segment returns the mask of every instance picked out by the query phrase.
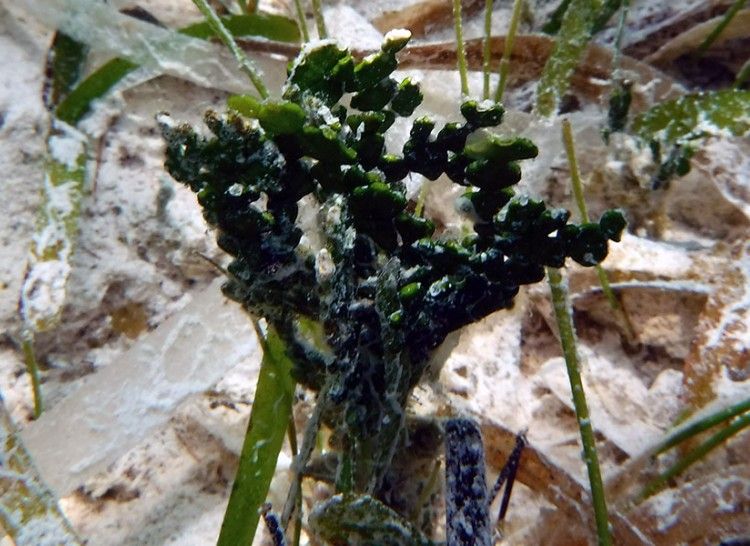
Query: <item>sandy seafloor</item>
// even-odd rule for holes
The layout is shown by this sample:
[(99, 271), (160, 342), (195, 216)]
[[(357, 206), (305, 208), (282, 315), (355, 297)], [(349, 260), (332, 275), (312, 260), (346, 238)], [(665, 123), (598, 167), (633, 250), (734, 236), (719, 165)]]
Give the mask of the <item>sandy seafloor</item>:
[[(221, 109), (228, 92), (225, 85), (210, 88), (165, 75), (123, 91), (102, 106), (86, 128), (98, 136), (92, 153), (95, 166), (84, 201), (61, 324), (37, 337), (46, 410), (40, 422), (31, 424), (32, 397), (19, 346), (18, 300), (40, 200), (48, 116), (41, 99), (45, 55), (52, 33), (23, 5), (0, 1), (0, 184), (0, 392), (44, 476), (61, 496), (60, 505), (87, 545), (202, 545), (216, 542), (253, 398), (260, 354), (249, 324), (239, 310), (220, 296), (217, 270), (205, 258), (224, 262), (191, 194), (163, 171), (163, 145), (154, 114), (166, 110), (176, 119), (198, 123), (206, 108)], [(632, 225), (605, 263), (636, 335), (631, 340), (609, 309), (592, 272), (573, 265), (567, 269), (584, 365), (583, 371), (606, 480), (613, 486), (611, 502), (627, 530), (619, 537), (623, 544), (717, 544), (719, 539), (750, 535), (750, 434), (741, 434), (638, 508), (628, 508), (626, 494), (671, 461), (670, 455), (641, 469), (633, 461), (662, 437), (696, 395), (692, 386), (707, 376), (718, 407), (750, 397), (749, 305), (750, 144), (736, 137), (709, 137), (695, 158), (692, 173), (656, 196), (633, 183), (647, 160), (626, 140), (605, 148), (598, 134), (604, 110), (594, 101), (583, 97), (579, 111), (569, 114), (576, 131), (592, 214), (621, 205)], [(527, 469), (514, 493), (501, 544), (578, 544), (591, 539), (586, 523), (588, 504), (574, 498), (586, 481), (568, 383), (557, 340), (546, 284), (522, 290), (513, 309), (495, 314), (453, 336), (436, 357), (435, 372), (415, 394), (412, 411), (422, 414), (464, 414), (483, 420), (491, 475), (497, 473), (510, 433), (526, 429), (530, 445), (547, 466)], [(503, 130), (524, 132), (541, 141), (542, 156), (525, 167), (525, 191), (551, 198), (556, 205), (571, 207), (567, 168), (559, 141), (559, 121), (542, 125), (523, 113), (510, 112)], [(376, 47), (381, 35), (366, 19), (377, 16), (370, 2), (331, 5), (327, 13), (331, 35), (359, 47)], [(412, 70), (424, 83), (427, 111), (442, 119), (454, 118), (459, 85), (456, 73)], [(428, 211), (441, 219), (447, 233), (460, 230), (453, 208), (456, 189), (437, 182), (427, 200)], [(140, 3), (170, 26), (199, 18), (189, 0), (152, 0)], [(280, 507), (288, 485), (289, 454), (283, 453), (269, 500)], [(308, 397), (302, 392), (296, 416), (301, 427), (309, 411)], [(503, 33), (509, 7), (500, 3), (495, 31)], [(450, 27), (436, 26), (427, 38), (450, 39)], [(266, 62), (275, 82), (283, 76), (283, 62)], [(511, 91), (511, 107), (524, 108), (524, 92)], [(481, 23), (475, 16), (465, 29), (476, 37)], [(307, 502), (327, 493), (321, 488), (310, 488)], [(550, 6), (538, 1), (537, 21)], [(472, 90), (481, 89), (478, 75), (472, 76)]]

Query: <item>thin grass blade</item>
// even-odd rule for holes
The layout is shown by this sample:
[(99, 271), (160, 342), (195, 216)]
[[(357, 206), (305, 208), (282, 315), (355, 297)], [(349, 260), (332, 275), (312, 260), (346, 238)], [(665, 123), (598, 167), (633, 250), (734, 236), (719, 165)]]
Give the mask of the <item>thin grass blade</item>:
[(519, 24), (522, 12), (522, 8), (524, 4), (522, 0), (514, 0), (512, 14), (508, 32), (507, 32), (503, 54), (500, 65), (499, 74), (499, 80), (495, 95), (495, 102), (501, 102), (507, 82), (510, 65), (510, 61)]
[(563, 19), (570, 5), (572, 0), (561, 0), (561, 1), (549, 17), (546, 23), (542, 27), (542, 31), (547, 34), (554, 35), (561, 29)]
[(566, 286), (559, 269), (547, 267), (547, 275), (557, 324), (571, 388), (575, 411), (583, 448), (583, 457), (587, 467), (598, 542), (599, 546), (611, 546), (612, 539), (607, 506), (594, 433), (591, 421), (580, 371), (580, 360), (577, 348), (574, 324)]
[[(22, 348), (34, 395), (34, 417), (38, 418), (43, 410), (42, 394), (38, 367), (33, 345), (35, 335), (56, 325), (61, 314), (70, 267), (70, 260), (77, 232), (77, 223), (85, 178), (86, 138), (64, 124), (56, 121), (53, 115), (47, 139), (47, 152), (46, 173), (41, 207), (38, 215), (37, 228), (30, 250), (26, 275), (22, 286), (19, 306), (23, 325)], [(63, 33), (57, 32), (48, 53), (47, 74), (43, 93), (45, 105), (51, 112), (78, 81), (87, 58), (88, 47)], [(45, 300), (53, 304), (47, 307)]]
[(711, 46), (715, 42), (737, 14), (746, 4), (747, 0), (735, 0), (731, 7), (727, 10), (719, 23), (698, 47), (697, 54), (698, 56), (702, 56)]
[[(562, 121), (563, 142), (568, 159), (571, 176), (571, 184), (576, 204), (582, 221), (588, 224), (590, 220), (584, 195), (583, 184), (576, 155), (573, 135), (570, 122), (567, 118)], [(619, 300), (611, 287), (608, 276), (602, 265), (598, 263), (595, 267), (601, 287), (613, 311), (625, 330), (629, 341), (634, 342), (636, 338), (632, 325)]]
[(742, 66), (737, 73), (734, 85), (733, 86), (734, 89), (740, 89), (750, 78), (750, 59), (748, 59)]
[(295, 0), (295, 9), (298, 21), (298, 25), (301, 33), (303, 42), (306, 43), (310, 41), (309, 31), (308, 29), (305, 12), (303, 8), (300, 0)]
[(264, 345), (264, 354), (247, 432), (240, 457), (239, 466), (217, 544), (219, 546), (236, 546), (252, 544), (260, 516), (259, 511), (265, 501), (290, 418), (295, 386), (291, 373), (292, 361), (287, 357), (285, 345), (273, 328), (269, 326)]
[(697, 462), (703, 459), (712, 451), (738, 433), (750, 426), (750, 413), (746, 413), (733, 421), (732, 423), (714, 434), (705, 441), (690, 451), (682, 457), (668, 469), (653, 480), (645, 487), (639, 496), (637, 502), (639, 502), (660, 491), (673, 479)]
[(623, 3), (623, 0), (604, 0), (603, 4), (592, 26), (592, 36), (602, 31), (613, 16), (621, 7)]
[(463, 37), (462, 22), (462, 5), (460, 0), (453, 0), (453, 14), (457, 53), (457, 67), (459, 72), (461, 92), (462, 96), (469, 96), (468, 84), (467, 63), (465, 51), (465, 45)]
[(192, 1), (205, 17), (206, 21), (215, 34), (224, 44), (230, 51), (234, 57), (241, 71), (246, 75), (253, 85), (261, 98), (265, 99), (269, 96), (269, 92), (263, 80), (262, 75), (255, 63), (248, 58), (236, 42), (230, 31), (225, 27), (222, 21), (214, 10), (206, 0), (194, 0)]
[(544, 68), (537, 91), (536, 104), (536, 110), (541, 116), (549, 117), (556, 112), (561, 99), (569, 87), (570, 79), (590, 39), (593, 22), (601, 7), (601, 0), (572, 0), (563, 18), (554, 49)]
[(490, 67), (491, 57), (491, 38), (493, 6), (493, 0), (485, 0), (484, 25), (483, 59), (483, 99), (486, 100), (490, 98), (490, 79), (491, 71)]
[(689, 424), (686, 424), (668, 436), (662, 443), (658, 445), (653, 454), (658, 455), (679, 444), (716, 425), (726, 421), (744, 413), (750, 411), (750, 398), (749, 398), (738, 403), (700, 418)]
[(88, 51), (88, 47), (62, 32), (56, 32), (48, 53), (46, 70), (49, 75), (49, 81), (45, 83), (44, 102), (48, 109), (52, 110), (70, 92), (81, 77)]
[[(68, 94), (57, 107), (56, 114), (58, 118), (73, 126), (90, 112), (94, 101), (103, 97), (120, 81), (129, 73), (138, 68), (137, 64), (122, 58), (114, 58), (95, 70)], [(257, 13), (250, 15), (243, 15), (223, 17), (222, 20), (229, 31), (236, 37), (259, 36), (272, 40), (295, 43), (301, 39), (296, 22), (283, 16)], [(205, 21), (179, 29), (179, 33), (202, 39), (209, 39), (215, 35), (209, 24)]]
[(78, 546), (83, 544), (75, 534), (71, 526), (58, 506), (56, 498), (36, 472), (30, 455), (22, 443), (0, 396), (0, 444), (3, 448), (0, 452), (0, 530), (4, 530), (11, 538), (16, 546)]
[(319, 39), (325, 39), (328, 37), (325, 22), (323, 15), (322, 4), (322, 0), (312, 0), (312, 7), (314, 19), (315, 21)]
[(120, 81), (129, 73), (138, 68), (136, 64), (122, 58), (116, 58), (109, 61), (96, 70), (76, 87), (59, 105), (56, 110), (57, 118), (75, 126), (90, 110), (94, 101), (103, 97)]
[[(234, 37), (240, 37), (253, 36), (266, 38), (270, 40), (295, 43), (300, 41), (300, 32), (296, 21), (283, 16), (258, 12), (254, 14), (234, 15), (220, 17), (221, 22)], [(209, 23), (204, 21), (183, 28), (178, 32), (193, 37), (203, 39), (209, 39), (217, 36)]]
[(22, 288), (20, 302), (21, 316), (26, 327), (35, 332), (45, 331), (58, 323), (65, 299), (66, 282), (71, 270), (70, 261), (73, 251), (85, 182), (88, 138), (71, 126), (54, 118), (47, 142), (48, 155), (45, 166), (45, 177), (43, 189), (43, 201), (40, 210), (35, 234), (30, 251), (28, 270)]

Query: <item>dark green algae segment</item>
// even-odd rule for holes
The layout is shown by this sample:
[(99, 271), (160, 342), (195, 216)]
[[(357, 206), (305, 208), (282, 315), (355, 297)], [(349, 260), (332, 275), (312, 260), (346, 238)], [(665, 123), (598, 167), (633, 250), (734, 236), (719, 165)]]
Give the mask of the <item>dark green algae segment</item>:
[[(221, 115), (209, 111), (204, 120), (214, 136), (206, 139), (185, 125), (162, 124), (168, 146), (166, 166), (172, 176), (196, 192), (208, 223), (218, 228), (218, 245), (233, 257), (223, 292), (255, 315), (267, 318), (283, 338), (293, 359), (295, 380), (317, 391), (328, 383), (324, 418), (344, 440), (343, 473), (339, 471), (339, 489), (378, 494), (396, 448), (404, 442), (404, 408), (412, 388), (418, 383), (433, 350), (453, 331), (511, 305), (520, 285), (542, 281), (545, 266), (562, 267), (567, 256), (588, 267), (604, 260), (610, 239), (618, 240), (625, 221), (617, 211), (606, 212), (598, 223), (568, 224), (569, 213), (528, 198), (513, 198), (512, 186), (521, 179), (519, 161), (537, 156), (537, 148), (525, 138), (503, 139), (489, 134), (467, 146), (467, 137), (481, 128), (499, 126), (504, 112), (500, 104), (467, 100), (460, 108), (465, 121), (445, 124), (433, 138), (435, 122), (426, 116), (415, 120), (401, 155), (386, 153), (384, 135), (397, 116), (410, 116), (423, 99), (418, 87), (407, 78), (399, 82), (390, 77), (397, 66), (396, 53), (407, 44), (408, 36), (389, 34), (380, 51), (357, 64), (349, 52), (329, 42), (306, 49), (291, 66), (282, 98), (261, 103), (250, 97), (235, 97), (230, 104), (236, 111)], [(463, 199), (474, 215), (473, 233), (461, 240), (433, 240), (434, 223), (411, 213), (403, 181), (412, 171), (433, 180), (444, 174), (467, 189)], [(310, 194), (321, 204), (326, 247), (335, 268), (327, 273), (317, 269), (315, 255), (299, 246), (302, 232), (296, 224), (299, 199)], [(329, 347), (324, 349), (307, 342), (301, 332), (299, 316), (323, 322)], [(350, 110), (339, 102), (346, 93), (351, 93)], [(264, 209), (256, 200), (266, 197)]]

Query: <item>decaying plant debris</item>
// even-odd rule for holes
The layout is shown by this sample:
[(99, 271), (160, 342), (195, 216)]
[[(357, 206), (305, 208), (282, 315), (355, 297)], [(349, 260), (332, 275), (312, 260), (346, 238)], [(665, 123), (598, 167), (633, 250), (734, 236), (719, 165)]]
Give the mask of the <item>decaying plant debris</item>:
[[(670, 461), (639, 459), (686, 409), (710, 403), (719, 408), (748, 397), (747, 319), (750, 156), (747, 138), (717, 134), (698, 145), (691, 172), (655, 195), (643, 182), (643, 153), (626, 138), (604, 145), (599, 136), (611, 59), (605, 44), (590, 47), (571, 84), (580, 109), (571, 113), (593, 215), (611, 207), (622, 207), (631, 222), (630, 231), (604, 264), (636, 332), (635, 344), (610, 313), (593, 272), (570, 267), (570, 284), (582, 351), (588, 364), (584, 371), (612, 503), (612, 521), (617, 544), (713, 543), (750, 533), (745, 507), (750, 498), (745, 454), (748, 435), (740, 435), (657, 494), (633, 508), (638, 490)], [(200, 254), (222, 260), (188, 193), (161, 176), (161, 146), (152, 115), (160, 109), (196, 123), (207, 106), (222, 111), (226, 93), (165, 77), (124, 92), (101, 125), (104, 134), (95, 191), (83, 198), (80, 236), (61, 325), (37, 338), (50, 414), (30, 427), (31, 398), (21, 359), (10, 340), (2, 348), (2, 393), (31, 447), (55, 427), (44, 428), (46, 418), (62, 425), (97, 414), (96, 398), (73, 405), (70, 395), (84, 379), (102, 389), (121, 390), (100, 378), (105, 365), (127, 371), (134, 355), (163, 350), (153, 339), (170, 339), (166, 316), (185, 329), (209, 318), (182, 308), (219, 274)], [(505, 544), (585, 544), (591, 525), (575, 427), (546, 293), (536, 289), (520, 294), (512, 311), (490, 317), (451, 338), (436, 359), (445, 361), (433, 384), (419, 387), (411, 400), (415, 412), (425, 415), (467, 413), (482, 421), (490, 467), (497, 470), (509, 452), (515, 432), (528, 427), (529, 446), (505, 530)], [(166, 389), (147, 406), (159, 430), (125, 435), (128, 441), (112, 449), (121, 455), (106, 474), (69, 480), (69, 468), (58, 469), (76, 489), (60, 503), (78, 532), (93, 544), (203, 544), (215, 541), (254, 389), (257, 361), (230, 350), (224, 364), (237, 367), (207, 391), (179, 405), (182, 395)], [(45, 119), (40, 97), (41, 63), (48, 35), (18, 18), (4, 17), (0, 44), (27, 73), (19, 83), (16, 68), (3, 64), (2, 78), (15, 83), (0, 94), (0, 143), (10, 179), (38, 188), (43, 139), (34, 127)], [(660, 48), (659, 59), (684, 56), (685, 32), (720, 15), (731, 2), (692, 2), (639, 12), (643, 3), (633, 2), (622, 65), (634, 82), (634, 112), (692, 89), (696, 78), (647, 57)], [(454, 51), (437, 16), (424, 35), (440, 37), (439, 44), (412, 44), (401, 59), (422, 81), (426, 107), (439, 121), (455, 120), (458, 101)], [(3, 211), (18, 222), (3, 222), (2, 323), (6, 333), (16, 334), (16, 304), (38, 201), (31, 191), (3, 202)], [(569, 209), (567, 174), (557, 127), (512, 111), (506, 116), (508, 127), (534, 139), (542, 153), (528, 169), (536, 175), (528, 190)], [(520, 36), (517, 45), (507, 103), (521, 109), (530, 105), (527, 91), (552, 47), (549, 37)], [(146, 7), (176, 27), (196, 19), (189, 2), (152, 2)], [(451, 205), (437, 209), (444, 187), (437, 184), (426, 200), (447, 231), (461, 229)], [(130, 339), (114, 318), (128, 315), (134, 305), (144, 311), (147, 330)], [(270, 500), (280, 506), (289, 477), (283, 455)], [(749, 37), (740, 35), (709, 50), (706, 58), (724, 59)], [(469, 41), (469, 58), (478, 69), (481, 44)], [(300, 428), (310, 412), (305, 402), (296, 409)], [(268, 61), (267, 68), (283, 76), (284, 61)], [(65, 453), (65, 433), (57, 430), (61, 456)], [(137, 415), (140, 399), (121, 409)], [(305, 490), (305, 503), (326, 492)], [(407, 5), (431, 9), (431, 2), (403, 2)], [(540, 6), (535, 26), (542, 22), (546, 7)], [(499, 54), (504, 40), (497, 38), (492, 45)], [(738, 63), (730, 59), (726, 70), (738, 70)], [(287, 45), (276, 52), (294, 55)]]

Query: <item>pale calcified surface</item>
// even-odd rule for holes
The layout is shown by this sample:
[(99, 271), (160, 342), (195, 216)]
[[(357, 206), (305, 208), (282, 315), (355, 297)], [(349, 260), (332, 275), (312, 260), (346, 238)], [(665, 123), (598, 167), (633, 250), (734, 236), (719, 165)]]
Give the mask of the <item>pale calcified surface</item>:
[[(125, 91), (89, 124), (92, 134), (103, 134), (96, 185), (84, 199), (80, 237), (72, 265), (69, 296), (60, 328), (39, 338), (39, 349), (53, 367), (43, 372), (48, 411), (41, 423), (28, 426), (32, 397), (19, 352), (8, 341), (0, 347), (0, 390), (48, 479), (63, 492), (79, 488), (60, 503), (79, 532), (92, 545), (210, 544), (215, 542), (254, 393), (258, 356), (243, 315), (227, 309), (213, 280), (218, 274), (199, 254), (222, 260), (190, 192), (172, 182), (162, 171), (162, 147), (153, 114), (168, 109), (176, 119), (198, 123), (205, 108), (221, 109), (227, 91), (244, 85), (227, 54), (219, 54), (225, 69), (212, 58), (188, 69), (167, 56), (169, 73), (205, 84), (204, 66), (219, 67), (209, 89), (165, 76)], [(681, 412), (689, 377), (703, 367), (718, 366), (713, 388), (723, 404), (749, 396), (746, 354), (748, 347), (747, 242), (750, 176), (746, 141), (714, 137), (695, 160), (693, 173), (667, 191), (662, 208), (625, 176), (638, 171), (640, 158), (631, 146), (606, 150), (598, 135), (602, 113), (598, 106), (588, 104), (572, 115), (583, 172), (592, 175), (587, 187), (592, 214), (619, 204), (641, 222), (605, 262), (642, 346), (634, 351), (622, 343), (623, 334), (598, 290), (592, 271), (569, 269), (594, 427), (599, 433), (605, 477), (612, 478), (659, 438)], [(418, 391), (413, 410), (426, 415), (437, 411), (475, 415), (494, 431), (528, 429), (530, 443), (571, 492), (585, 482), (575, 421), (544, 284), (520, 296), (514, 310), (497, 314), (453, 336), (455, 344), (440, 351), (433, 384)], [(0, 326), (8, 335), (18, 333), (17, 301), (39, 201), (46, 117), (40, 98), (43, 58), (51, 34), (27, 14), (18, 18), (0, 17), (0, 159), (8, 192), (0, 205), (4, 220), (0, 224)], [(666, 491), (628, 516), (655, 543), (670, 544), (691, 538), (686, 528), (696, 526), (690, 505), (725, 514), (749, 496), (740, 494), (750, 474), (740, 455), (748, 440), (739, 440), (687, 476), (687, 485)], [(571, 207), (558, 124), (541, 125), (522, 113), (510, 112), (501, 130), (535, 138), (543, 154), (525, 168), (525, 190)], [(555, 543), (546, 535), (570, 501), (535, 491), (532, 471), (516, 490), (506, 526), (507, 544)], [(445, 121), (457, 117), (458, 79), (454, 72), (409, 70), (424, 83), (426, 111)], [(325, 12), (333, 30), (352, 43), (361, 34), (371, 47), (379, 33), (365, 21), (373, 12), (332, 5)], [(633, 1), (633, 22), (644, 9), (658, 22), (628, 35), (633, 44), (670, 24), (678, 27), (681, 14), (674, 5), (661, 11)], [(197, 16), (191, 2), (154, 0), (142, 4), (171, 25), (192, 21)], [(443, 200), (437, 183), (427, 200), (428, 213), (444, 219), (447, 231), (461, 232), (452, 198)], [(277, 507), (283, 502), (289, 461), (283, 455), (271, 499)], [(146, 321), (123, 330), (117, 324), (134, 309), (141, 309)], [(277, 84), (283, 78), (283, 61), (264, 61), (265, 69)], [(503, 443), (492, 441), (488, 458), (494, 473)], [(666, 222), (661, 242), (646, 238), (655, 222)], [(216, 328), (202, 341), (189, 333), (191, 325)], [(163, 369), (165, 346), (177, 341), (175, 324), (185, 328)], [(35, 1), (9, 6), (17, 17), (22, 5), (39, 6)], [(449, 30), (435, 28), (434, 38), (450, 38)], [(225, 326), (212, 309), (222, 310), (232, 327)], [(472, 76), (472, 90), (481, 88), (479, 75)], [(468, 32), (480, 28), (476, 20), (467, 22)], [(101, 433), (83, 441), (87, 428)], [(109, 471), (94, 477), (90, 473), (109, 465)], [(102, 49), (118, 48), (114, 36)], [(699, 1), (679, 4), (694, 11)], [(507, 17), (496, 17), (499, 33)], [(711, 495), (724, 501), (711, 508)], [(391, 2), (388, 9), (415, 2)]]

